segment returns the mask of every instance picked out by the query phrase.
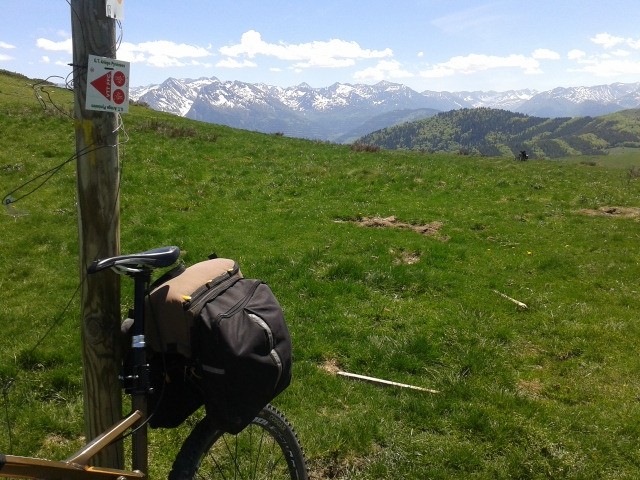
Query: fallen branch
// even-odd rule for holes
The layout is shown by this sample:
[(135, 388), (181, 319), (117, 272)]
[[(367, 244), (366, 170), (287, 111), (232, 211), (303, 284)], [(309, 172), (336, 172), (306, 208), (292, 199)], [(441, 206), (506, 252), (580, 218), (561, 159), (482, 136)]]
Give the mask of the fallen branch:
[(435, 394), (439, 393), (439, 391), (416, 386), (391, 381), (357, 374), (347, 372), (339, 370), (336, 373), (336, 374), (344, 377), (367, 382), (379, 385), (388, 386), (395, 386), (395, 387), (411, 389)]
[(517, 305), (520, 309), (524, 310), (528, 309), (528, 306), (524, 303), (510, 297), (505, 294), (500, 292), (496, 290), (493, 290), (495, 293)]

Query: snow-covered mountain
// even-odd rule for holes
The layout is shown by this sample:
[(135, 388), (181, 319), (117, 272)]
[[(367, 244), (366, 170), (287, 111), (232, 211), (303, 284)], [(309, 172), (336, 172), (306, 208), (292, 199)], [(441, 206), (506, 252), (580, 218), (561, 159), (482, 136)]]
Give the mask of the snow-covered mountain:
[(415, 91), (404, 85), (384, 81), (373, 85), (337, 83), (325, 88), (313, 88), (306, 84), (285, 88), (263, 84), (254, 84), (236, 81), (222, 81), (213, 77), (194, 80), (169, 78), (161, 84), (130, 89), (130, 99), (148, 104), (152, 108), (197, 120), (268, 133), (280, 132), (288, 136), (344, 142), (348, 142), (360, 137), (363, 131), (374, 125), (381, 128), (412, 119), (424, 118), (440, 111), (481, 107), (498, 108), (543, 117), (597, 116), (624, 109), (640, 107), (640, 83), (624, 84), (619, 83), (590, 87), (558, 88), (545, 92), (530, 90), (454, 92)]
[(539, 93), (519, 106), (517, 111), (535, 116), (550, 117), (595, 116), (603, 115), (624, 109), (640, 107), (640, 83), (625, 84), (621, 83), (613, 84), (588, 87), (556, 88), (546, 92)]

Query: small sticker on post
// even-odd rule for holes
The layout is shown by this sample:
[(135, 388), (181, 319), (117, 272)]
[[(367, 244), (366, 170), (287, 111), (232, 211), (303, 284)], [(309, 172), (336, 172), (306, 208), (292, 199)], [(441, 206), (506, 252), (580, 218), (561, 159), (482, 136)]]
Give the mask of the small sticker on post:
[(124, 7), (123, 9), (124, 0), (106, 0), (106, 16), (109, 18), (113, 18), (117, 20), (124, 20)]

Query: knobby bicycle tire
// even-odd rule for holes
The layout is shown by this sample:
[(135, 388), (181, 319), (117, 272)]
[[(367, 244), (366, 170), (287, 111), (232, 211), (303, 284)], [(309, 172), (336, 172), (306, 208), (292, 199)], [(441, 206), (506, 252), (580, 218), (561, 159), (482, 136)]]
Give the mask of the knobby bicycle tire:
[(285, 480), (308, 480), (304, 456), (296, 434), (284, 415), (271, 405), (267, 405), (254, 419), (250, 425), (237, 435), (231, 435), (212, 428), (206, 417), (200, 421), (185, 440), (174, 462), (169, 480), (188, 480), (200, 478), (208, 479)]

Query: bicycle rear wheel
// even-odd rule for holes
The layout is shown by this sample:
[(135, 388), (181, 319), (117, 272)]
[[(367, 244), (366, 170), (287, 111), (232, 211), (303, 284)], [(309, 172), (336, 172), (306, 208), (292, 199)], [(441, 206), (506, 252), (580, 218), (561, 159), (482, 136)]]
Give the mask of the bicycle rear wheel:
[(212, 428), (207, 418), (202, 419), (194, 428), (184, 442), (174, 462), (169, 480), (189, 480), (199, 478), (209, 479), (284, 480), (308, 480), (303, 452), (295, 433), (283, 414), (268, 404), (239, 435), (231, 435)]

